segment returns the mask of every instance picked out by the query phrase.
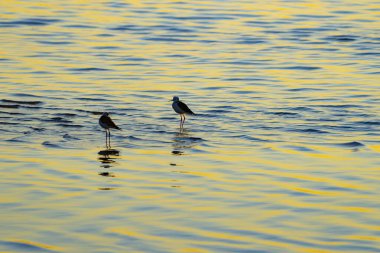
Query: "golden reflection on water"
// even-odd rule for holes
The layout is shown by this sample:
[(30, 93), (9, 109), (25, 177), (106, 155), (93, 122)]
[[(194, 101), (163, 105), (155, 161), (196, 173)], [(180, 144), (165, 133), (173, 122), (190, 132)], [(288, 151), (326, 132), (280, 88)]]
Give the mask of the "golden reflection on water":
[[(7, 108), (7, 102), (0, 101), (2, 128), (0, 162), (3, 174), (0, 181), (4, 188), (0, 203), (3, 230), (0, 251), (22, 251), (28, 248), (61, 252), (291, 252), (377, 252), (380, 247), (377, 234), (379, 213), (378, 106), (379, 97), (376, 62), (371, 54), (377, 50), (379, 19), (376, 14), (377, 5), (370, 1), (337, 3), (324, 1), (304, 2), (194, 1), (190, 3), (171, 1), (150, 2), (142, 1), (106, 2), (105, 1), (4, 1), (0, 2), (1, 98), (19, 101), (40, 100), (39, 106)], [(98, 113), (109, 109), (125, 131), (112, 136), (113, 150), (104, 150), (104, 134), (97, 125)], [(183, 131), (178, 129), (179, 117), (172, 110), (168, 100), (174, 95), (182, 96), (199, 116), (187, 119)], [(45, 19), (47, 23), (33, 26), (25, 25), (29, 18)], [(346, 35), (342, 42), (329, 37)], [(69, 127), (58, 125), (66, 120)], [(13, 26), (7, 22), (25, 23)]]

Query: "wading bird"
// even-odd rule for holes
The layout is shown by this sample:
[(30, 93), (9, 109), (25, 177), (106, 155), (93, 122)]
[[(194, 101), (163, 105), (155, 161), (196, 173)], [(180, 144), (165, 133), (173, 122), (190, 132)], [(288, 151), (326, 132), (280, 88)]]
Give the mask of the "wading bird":
[(177, 113), (180, 114), (181, 118), (180, 124), (180, 128), (183, 128), (183, 125), (186, 119), (184, 114), (195, 115), (188, 106), (184, 103), (180, 101), (178, 96), (174, 96), (172, 100), (170, 101), (173, 101), (172, 106), (173, 110)]
[[(110, 140), (111, 136), (110, 131), (111, 128), (121, 130), (112, 120), (109, 116), (109, 113), (106, 112), (105, 111), (99, 119), (99, 125), (106, 130), (106, 147), (109, 148), (111, 147)], [(108, 143), (107, 141), (108, 138)]]

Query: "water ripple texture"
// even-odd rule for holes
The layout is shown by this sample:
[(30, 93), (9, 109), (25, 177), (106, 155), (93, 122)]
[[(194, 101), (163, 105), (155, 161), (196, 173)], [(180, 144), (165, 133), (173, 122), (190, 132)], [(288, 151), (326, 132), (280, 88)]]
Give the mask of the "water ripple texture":
[[(0, 220), (0, 252), (154, 252), (158, 253), (215, 252), (285, 253), (324, 252), (380, 252), (380, 176), (380, 104), (379, 75), (380, 29), (377, 3), (371, 0), (338, 2), (334, 1), (198, 1), (53, 1), (0, 1), (0, 165), (1, 177)], [(179, 128), (180, 118), (172, 109), (169, 100), (178, 95), (197, 115), (187, 117), (183, 130)], [(105, 110), (123, 131), (111, 131), (111, 149), (105, 146), (105, 131), (98, 125), (98, 119)]]

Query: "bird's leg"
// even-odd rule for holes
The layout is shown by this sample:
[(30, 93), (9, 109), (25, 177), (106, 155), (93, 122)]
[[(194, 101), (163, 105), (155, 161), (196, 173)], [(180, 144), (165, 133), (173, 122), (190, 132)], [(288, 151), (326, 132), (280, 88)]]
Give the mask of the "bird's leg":
[(107, 150), (108, 148), (108, 140), (107, 142), (108, 134), (107, 129), (105, 130), (106, 136), (106, 141), (105, 139), (106, 145)]
[(107, 134), (106, 147), (107, 149), (111, 148), (109, 146), (110, 135), (109, 134), (109, 129), (106, 130)]
[(186, 120), (185, 115), (184, 113), (183, 116), (183, 125), (185, 121)]
[(111, 137), (110, 130), (108, 130), (109, 136), (109, 140), (108, 138), (109, 142), (109, 148), (111, 148), (111, 142), (110, 141)]
[(184, 115), (180, 114), (181, 118), (180, 124), (180, 128), (184, 127), (183, 126), (183, 116)]

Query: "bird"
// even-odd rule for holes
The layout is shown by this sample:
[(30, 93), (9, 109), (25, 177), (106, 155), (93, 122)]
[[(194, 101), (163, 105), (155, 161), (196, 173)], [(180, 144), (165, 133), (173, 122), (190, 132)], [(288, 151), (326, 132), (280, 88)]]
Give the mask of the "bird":
[[(110, 129), (114, 129), (121, 130), (121, 128), (116, 125), (110, 117), (108, 112), (103, 112), (101, 117), (99, 119), (99, 125), (106, 130), (106, 147), (109, 148), (111, 147), (110, 140), (111, 135), (110, 133)], [(108, 138), (108, 142), (107, 144), (107, 140)]]
[(180, 101), (178, 96), (174, 96), (172, 100), (170, 101), (173, 101), (172, 106), (173, 110), (177, 113), (180, 114), (181, 118), (180, 124), (180, 128), (183, 128), (183, 125), (186, 119), (185, 116), (185, 114), (194, 115), (196, 114), (192, 112), (192, 111), (186, 104), (181, 101)]

